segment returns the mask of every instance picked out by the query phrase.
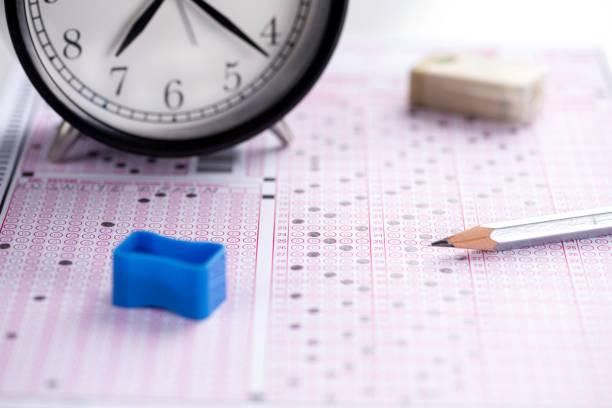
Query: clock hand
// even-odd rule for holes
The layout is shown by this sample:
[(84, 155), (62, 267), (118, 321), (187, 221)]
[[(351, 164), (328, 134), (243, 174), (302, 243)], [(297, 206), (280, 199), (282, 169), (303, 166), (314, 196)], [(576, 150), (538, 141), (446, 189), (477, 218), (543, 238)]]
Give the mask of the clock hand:
[(181, 18), (182, 19), (190, 41), (192, 45), (197, 46), (198, 44), (194, 29), (186, 9), (185, 4), (183, 0), (177, 0), (177, 4)]
[(192, 1), (218, 23), (238, 37), (251, 46), (259, 52), (266, 57), (269, 57), (269, 54), (250, 38), (237, 26), (230, 20), (216, 9), (209, 4), (203, 0), (192, 0)]
[(131, 28), (115, 55), (117, 57), (119, 57), (140, 35), (145, 29), (148, 25), (159, 9), (165, 0), (154, 0), (150, 5), (138, 19)]

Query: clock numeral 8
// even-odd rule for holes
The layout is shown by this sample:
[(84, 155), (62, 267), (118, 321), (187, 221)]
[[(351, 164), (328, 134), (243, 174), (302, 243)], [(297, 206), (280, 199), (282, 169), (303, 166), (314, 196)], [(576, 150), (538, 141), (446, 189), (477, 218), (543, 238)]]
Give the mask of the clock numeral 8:
[(83, 49), (80, 43), (81, 35), (80, 31), (76, 29), (68, 29), (64, 34), (64, 39), (67, 45), (64, 47), (63, 54), (67, 59), (74, 60), (80, 57), (82, 54)]

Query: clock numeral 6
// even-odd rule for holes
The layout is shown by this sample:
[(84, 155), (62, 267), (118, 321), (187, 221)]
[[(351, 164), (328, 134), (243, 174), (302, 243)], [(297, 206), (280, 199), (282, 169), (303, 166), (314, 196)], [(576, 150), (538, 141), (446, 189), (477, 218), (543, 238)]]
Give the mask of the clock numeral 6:
[(81, 37), (81, 32), (76, 29), (68, 29), (64, 34), (64, 39), (66, 44), (63, 50), (63, 54), (67, 59), (71, 60), (75, 60), (81, 56), (83, 51), (82, 47), (80, 43)]
[(173, 110), (179, 109), (183, 106), (185, 99), (184, 95), (180, 88), (182, 85), (182, 80), (174, 79), (169, 82), (166, 86), (164, 96), (164, 100), (166, 105), (168, 109)]

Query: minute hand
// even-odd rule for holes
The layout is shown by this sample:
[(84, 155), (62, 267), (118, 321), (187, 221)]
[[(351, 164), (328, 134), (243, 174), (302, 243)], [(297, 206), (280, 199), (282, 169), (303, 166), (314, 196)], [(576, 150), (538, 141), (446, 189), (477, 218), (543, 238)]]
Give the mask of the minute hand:
[(192, 0), (192, 1), (218, 23), (238, 37), (247, 43), (267, 58), (270, 55), (263, 49), (229, 19), (205, 1), (201, 0)]

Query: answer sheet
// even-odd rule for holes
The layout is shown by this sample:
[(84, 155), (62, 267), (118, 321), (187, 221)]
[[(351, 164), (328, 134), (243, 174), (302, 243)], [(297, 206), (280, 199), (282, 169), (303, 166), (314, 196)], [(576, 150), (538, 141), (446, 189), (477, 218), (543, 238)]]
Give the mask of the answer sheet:
[[(0, 236), (0, 406), (130, 406), (185, 405), (364, 406), (612, 406), (612, 238), (606, 237), (499, 253), (485, 253), (432, 248), (429, 243), (466, 228), (488, 222), (612, 205), (612, 94), (603, 58), (592, 50), (472, 50), (489, 55), (543, 64), (550, 74), (545, 111), (532, 125), (507, 125), (407, 107), (408, 69), (425, 55), (441, 49), (345, 40), (327, 73), (307, 100), (287, 119), (297, 137), (292, 147), (283, 150), (269, 133), (231, 151), (204, 158), (166, 160), (135, 156), (115, 151), (89, 139), (81, 140), (63, 165), (48, 163), (46, 156), (60, 119), (38, 99), (22, 74), (16, 72), (1, 97), (0, 182), (3, 209)], [(180, 239), (221, 242), (228, 248), (228, 301), (206, 322), (192, 322), (158, 310), (125, 310), (111, 306), (112, 249), (133, 230), (149, 230)]]

